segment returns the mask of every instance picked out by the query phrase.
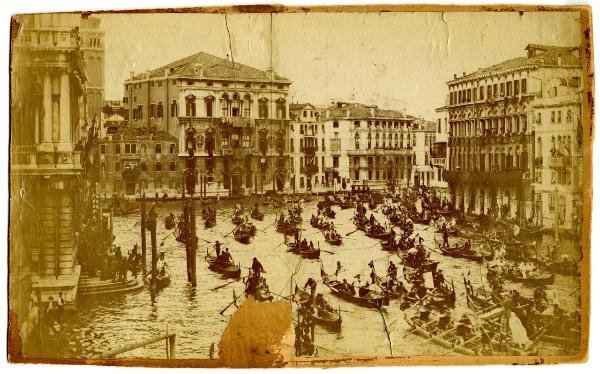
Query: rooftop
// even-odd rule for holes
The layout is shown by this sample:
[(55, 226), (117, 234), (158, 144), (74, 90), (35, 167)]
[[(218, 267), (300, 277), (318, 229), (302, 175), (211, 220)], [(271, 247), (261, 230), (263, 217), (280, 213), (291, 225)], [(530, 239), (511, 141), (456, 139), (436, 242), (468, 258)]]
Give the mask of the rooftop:
[(385, 109), (381, 109), (374, 105), (368, 105), (357, 103), (352, 103), (338, 102), (324, 109), (323, 112), (329, 111), (329, 118), (373, 118), (396, 119), (414, 119), (414, 117), (407, 115), (403, 111)]
[(176, 76), (184, 76), (189, 77), (241, 80), (274, 81), (280, 83), (292, 83), (286, 78), (276, 74), (271, 70), (264, 71), (258, 69), (209, 54), (205, 52), (200, 52), (175, 61), (145, 73), (136, 75), (132, 79), (145, 79), (147, 73), (149, 77)]
[(527, 56), (519, 57), (503, 61), (499, 63), (483, 68), (481, 68), (474, 72), (460, 76), (456, 76), (447, 83), (464, 80), (468, 80), (476, 78), (495, 74), (503, 71), (529, 67), (552, 66), (580, 66), (579, 47), (564, 47), (533, 44), (528, 44), (526, 48)]
[[(143, 127), (120, 127), (115, 133), (111, 134), (112, 140), (146, 140), (167, 141), (171, 141), (176, 142), (177, 138), (164, 131), (160, 130), (149, 130)], [(109, 141), (109, 136), (106, 136), (101, 139), (102, 142)]]

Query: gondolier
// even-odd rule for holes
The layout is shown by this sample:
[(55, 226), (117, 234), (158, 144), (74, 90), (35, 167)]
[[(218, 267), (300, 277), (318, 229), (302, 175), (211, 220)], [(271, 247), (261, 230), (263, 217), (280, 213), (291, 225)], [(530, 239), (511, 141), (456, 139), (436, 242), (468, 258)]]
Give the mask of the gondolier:
[(216, 257), (219, 258), (220, 256), (221, 250), (220, 246), (221, 246), (220, 242), (217, 240), (214, 246), (215, 248)]
[(264, 269), (262, 265), (257, 259), (255, 256), (253, 259), (252, 266), (252, 270), (255, 275), (260, 275), (263, 271), (264, 273)]

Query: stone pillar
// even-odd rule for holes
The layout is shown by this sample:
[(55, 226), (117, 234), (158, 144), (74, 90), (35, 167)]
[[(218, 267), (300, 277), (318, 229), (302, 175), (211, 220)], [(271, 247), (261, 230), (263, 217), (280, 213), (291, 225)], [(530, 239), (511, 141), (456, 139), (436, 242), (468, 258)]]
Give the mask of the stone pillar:
[(42, 106), (43, 120), (42, 127), (41, 136), (40, 151), (53, 152), (52, 135), (52, 83), (50, 75), (46, 74), (43, 78), (43, 93)]
[(69, 75), (67, 72), (63, 72), (60, 77), (60, 104), (59, 108), (60, 112), (60, 116), (59, 139), (58, 150), (67, 152), (72, 151), (71, 129), (70, 102), (70, 86)]

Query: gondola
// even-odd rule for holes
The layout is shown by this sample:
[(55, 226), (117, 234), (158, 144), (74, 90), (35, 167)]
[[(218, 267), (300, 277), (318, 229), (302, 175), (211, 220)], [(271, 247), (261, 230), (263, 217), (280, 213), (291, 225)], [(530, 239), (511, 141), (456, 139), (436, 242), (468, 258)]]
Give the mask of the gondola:
[(540, 286), (549, 285), (554, 283), (554, 273), (539, 273), (525, 277), (514, 272), (510, 271), (506, 273), (507, 278), (513, 281), (532, 286)]
[(351, 201), (347, 200), (343, 200), (345, 201), (340, 202), (339, 207), (343, 210), (348, 209), (352, 207), (352, 205)]
[(251, 296), (258, 302), (265, 302), (272, 301), (273, 297), (270, 292), (263, 278), (252, 275), (246, 279), (245, 288), (245, 292), (247, 296)]
[(206, 219), (204, 223), (205, 228), (209, 229), (210, 228), (214, 227), (216, 224), (216, 220), (212, 219)]
[(320, 248), (313, 247), (312, 250), (308, 244), (305, 248), (301, 242), (296, 242), (292, 243), (287, 243), (290, 252), (297, 254), (304, 258), (309, 259), (320, 259)]
[(255, 209), (256, 210), (252, 210), (251, 214), (251, 218), (256, 219), (254, 220), (262, 221), (264, 218), (264, 213), (261, 212)]
[[(317, 302), (315, 303), (316, 313), (312, 315), (316, 322), (316, 323), (330, 331), (335, 332), (341, 331), (342, 318), (339, 309), (336, 311), (324, 300), (322, 294), (317, 295), (317, 297), (322, 299), (322, 303)], [(307, 308), (310, 303), (310, 294), (307, 292), (300, 289), (296, 285), (295, 294), (298, 297), (297, 301), (302, 308)]]
[(326, 242), (332, 245), (338, 246), (342, 244), (342, 238), (340, 234), (336, 232), (332, 232), (334, 233), (326, 233), (324, 234)]
[(207, 251), (205, 259), (209, 265), (209, 269), (215, 272), (219, 273), (228, 278), (239, 278), (241, 274), (241, 270), (240, 266), (232, 263), (224, 263), (217, 261), (217, 257), (211, 254)]
[(249, 244), (249, 243), (251, 239), (256, 233), (256, 228), (251, 224), (240, 224), (234, 231), (234, 238), (239, 242), (243, 244)]
[(385, 306), (389, 305), (389, 297), (381, 292), (369, 291), (364, 295), (360, 296), (353, 285), (349, 285), (350, 288), (355, 289), (353, 293), (348, 292), (344, 283), (337, 280), (331, 279), (329, 275), (321, 267), (321, 276), (324, 284), (328, 287), (334, 295), (348, 302), (362, 306), (379, 309)]
[(242, 214), (237, 214), (232, 217), (232, 223), (235, 225), (240, 225), (244, 220), (244, 218), (240, 215)]
[(165, 229), (167, 230), (171, 230), (175, 228), (176, 224), (175, 220), (175, 216), (171, 214), (172, 215), (167, 216), (164, 221)]
[(375, 239), (385, 239), (389, 237), (390, 233), (386, 231), (384, 227), (376, 223), (375, 225), (371, 225), (367, 226), (366, 230), (367, 236), (368, 236)]
[(445, 255), (450, 257), (457, 258), (462, 258), (471, 260), (479, 262), (482, 262), (485, 257), (485, 255), (463, 245), (451, 246), (447, 247), (442, 245), (443, 244), (435, 240), (439, 250)]
[(312, 216), (310, 220), (310, 223), (312, 227), (317, 228), (321, 230), (327, 229), (329, 227), (329, 223), (320, 219), (318, 216)]
[(333, 219), (334, 219), (336, 215), (335, 211), (329, 206), (319, 210), (328, 218)]

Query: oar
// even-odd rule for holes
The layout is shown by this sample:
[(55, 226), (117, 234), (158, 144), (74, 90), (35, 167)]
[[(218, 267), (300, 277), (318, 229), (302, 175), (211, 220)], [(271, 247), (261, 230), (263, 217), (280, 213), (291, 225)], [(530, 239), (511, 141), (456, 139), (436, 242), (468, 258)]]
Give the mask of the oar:
[(223, 236), (226, 237), (232, 233), (237, 229), (237, 225), (236, 228), (235, 228), (230, 232), (227, 234)]
[(355, 230), (351, 232), (346, 234), (346, 236), (348, 236), (360, 230), (358, 229)]
[(164, 241), (170, 236), (174, 234), (174, 231), (170, 233), (161, 240), (161, 242), (160, 246), (162, 247), (164, 245)]
[(221, 311), (218, 313), (222, 315), (229, 307), (235, 303), (240, 296), (236, 296), (233, 301), (229, 304)]
[(222, 285), (211, 289), (213, 291), (215, 291), (238, 281), (238, 279), (234, 280)]

